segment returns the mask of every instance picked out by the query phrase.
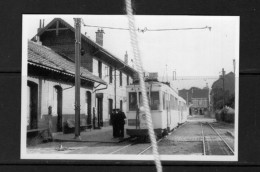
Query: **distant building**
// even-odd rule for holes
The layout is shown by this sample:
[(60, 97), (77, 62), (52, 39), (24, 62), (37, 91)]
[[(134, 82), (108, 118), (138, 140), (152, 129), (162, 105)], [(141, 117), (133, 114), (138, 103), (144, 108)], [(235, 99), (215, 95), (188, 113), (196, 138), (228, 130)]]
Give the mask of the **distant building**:
[[(92, 110), (81, 105), (83, 111), (87, 109), (90, 121), (94, 121), (95, 127), (98, 128), (109, 125), (110, 118), (110, 114), (113, 108), (119, 108), (126, 112), (126, 85), (133, 83), (133, 77), (136, 72), (132, 67), (128, 65), (128, 56), (126, 52), (125, 57), (125, 61), (121, 60), (102, 47), (104, 39), (103, 38), (104, 30), (98, 29), (96, 33), (96, 43), (81, 33), (81, 45), (82, 49), (81, 64), (82, 67), (87, 69), (91, 74), (105, 81), (108, 85), (103, 85), (97, 82), (94, 82), (93, 89), (90, 93), (92, 99), (89, 103), (88, 107), (93, 107)], [(63, 57), (63, 55), (73, 62), (75, 59), (75, 28), (60, 18), (56, 18), (44, 27), (40, 27), (36, 36), (32, 40), (40, 42), (44, 45), (52, 49)], [(81, 94), (85, 94), (83, 91)]]
[(233, 72), (230, 72), (224, 76), (224, 91), (223, 88), (223, 79), (222, 75), (218, 80), (213, 83), (212, 88), (210, 93), (211, 99), (211, 104), (214, 110), (219, 109), (221, 109), (224, 105), (224, 98), (225, 100), (225, 105), (229, 106), (233, 108), (234, 108), (235, 101), (234, 103), (235, 97), (235, 76)]
[(193, 87), (188, 90), (184, 89), (183, 90), (179, 90), (179, 95), (188, 102), (188, 103), (190, 107), (190, 113), (193, 114), (204, 114), (204, 112), (209, 110), (209, 89), (210, 88), (206, 87), (202, 89), (194, 87)]

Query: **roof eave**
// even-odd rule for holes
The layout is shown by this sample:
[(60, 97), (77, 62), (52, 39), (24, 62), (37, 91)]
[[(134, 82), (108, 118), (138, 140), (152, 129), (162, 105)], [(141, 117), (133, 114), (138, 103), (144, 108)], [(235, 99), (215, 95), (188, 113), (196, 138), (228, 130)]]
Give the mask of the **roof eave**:
[[(33, 65), (39, 67), (49, 70), (62, 73), (69, 76), (75, 77), (75, 74), (67, 71), (64, 71), (57, 69), (47, 66), (37, 63), (36, 62), (28, 61), (29, 66), (30, 65)], [(106, 85), (108, 84), (104, 81), (101, 81), (101, 78), (99, 82), (99, 80), (96, 80), (82, 76), (79, 77), (82, 79), (88, 81), (95, 82), (101, 84)]]

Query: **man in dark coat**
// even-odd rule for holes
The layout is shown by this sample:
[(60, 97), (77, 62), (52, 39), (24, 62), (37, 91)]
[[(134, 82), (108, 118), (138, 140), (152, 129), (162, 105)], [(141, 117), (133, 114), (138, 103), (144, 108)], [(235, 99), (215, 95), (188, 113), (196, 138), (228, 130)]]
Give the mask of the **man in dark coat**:
[(113, 127), (113, 137), (115, 138), (119, 137), (118, 130), (118, 115), (115, 109), (113, 109), (111, 115), (111, 123)]
[(119, 133), (118, 131), (119, 135), (119, 137), (125, 138), (124, 137), (124, 129), (125, 121), (126, 117), (124, 112), (118, 109), (117, 108), (118, 114), (118, 129)]

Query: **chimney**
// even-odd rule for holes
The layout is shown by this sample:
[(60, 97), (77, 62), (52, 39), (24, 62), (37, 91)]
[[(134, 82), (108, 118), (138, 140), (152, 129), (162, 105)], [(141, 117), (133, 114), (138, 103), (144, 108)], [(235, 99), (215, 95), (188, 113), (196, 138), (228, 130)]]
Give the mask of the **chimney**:
[(37, 31), (39, 33), (40, 32), (42, 28), (42, 25), (41, 18), (39, 22), (39, 27)]
[(98, 29), (96, 33), (96, 43), (100, 45), (101, 46), (103, 46), (103, 36), (104, 32), (103, 29)]
[(128, 55), (126, 50), (126, 52), (124, 61), (127, 65), (128, 63)]

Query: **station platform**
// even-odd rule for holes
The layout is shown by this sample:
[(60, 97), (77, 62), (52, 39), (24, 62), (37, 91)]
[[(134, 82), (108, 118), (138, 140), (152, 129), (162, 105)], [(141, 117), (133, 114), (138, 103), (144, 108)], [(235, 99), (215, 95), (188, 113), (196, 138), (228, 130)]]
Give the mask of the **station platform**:
[(100, 129), (90, 129), (92, 130), (87, 129), (87, 130), (80, 133), (80, 139), (76, 138), (74, 133), (67, 134), (61, 133), (63, 132), (57, 133), (53, 133), (53, 141), (58, 142), (94, 142), (111, 143), (115, 143), (120, 142), (127, 138), (128, 137), (125, 132), (125, 137), (123, 138), (113, 138), (113, 131), (112, 126), (107, 126), (109, 127), (103, 127)]

